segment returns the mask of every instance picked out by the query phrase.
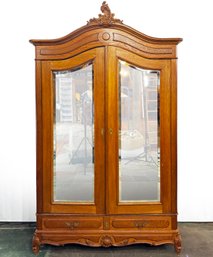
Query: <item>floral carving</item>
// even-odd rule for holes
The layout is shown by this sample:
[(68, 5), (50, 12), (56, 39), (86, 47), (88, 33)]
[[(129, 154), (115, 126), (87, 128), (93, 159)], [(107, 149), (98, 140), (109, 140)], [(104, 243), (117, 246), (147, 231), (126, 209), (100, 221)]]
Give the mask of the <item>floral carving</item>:
[(135, 243), (138, 241), (134, 238), (128, 238), (121, 240), (116, 240), (116, 238), (114, 236), (110, 235), (101, 235), (98, 241), (94, 240), (90, 240), (87, 238), (80, 238), (75, 242), (83, 245), (92, 246), (100, 246), (104, 247), (117, 246), (124, 246)]
[(111, 12), (111, 10), (105, 0), (102, 4), (101, 8), (100, 8), (103, 14), (99, 14), (99, 16), (98, 18), (94, 18), (90, 19), (87, 23), (89, 25), (101, 25), (105, 26), (110, 25), (114, 23), (121, 23), (121, 24), (124, 22), (119, 19), (114, 18), (115, 14)]
[(117, 243), (117, 246), (124, 246), (135, 243), (136, 242), (138, 241), (134, 238), (128, 238), (126, 239), (125, 239)]
[(113, 245), (114, 239), (112, 236), (108, 235), (104, 235), (100, 237), (100, 241), (99, 241), (101, 246), (105, 247), (109, 247)]
[(39, 252), (40, 245), (43, 244), (62, 245), (71, 243), (75, 243), (88, 246), (97, 247), (101, 246), (103, 247), (120, 246), (124, 246), (139, 243), (147, 243), (151, 245), (158, 245), (165, 244), (169, 242), (174, 244), (174, 247), (177, 253), (179, 254), (181, 250), (181, 238), (179, 233), (169, 235), (169, 238), (167, 237), (164, 239), (161, 238), (161, 233), (154, 235), (154, 238), (146, 237), (146, 234), (139, 234), (134, 237), (128, 237), (128, 235), (117, 235), (115, 236), (111, 234), (103, 234), (99, 236), (97, 235), (90, 237), (88, 235), (88, 238), (77, 235), (69, 235), (69, 234), (62, 239), (55, 234), (52, 234), (47, 240), (46, 237), (48, 235), (45, 235), (43, 240), (41, 240), (40, 236), (35, 233), (33, 239), (33, 252), (37, 255)]
[(96, 246), (96, 242), (94, 241), (92, 241), (86, 238), (81, 238), (77, 240), (77, 243), (84, 245), (91, 246)]

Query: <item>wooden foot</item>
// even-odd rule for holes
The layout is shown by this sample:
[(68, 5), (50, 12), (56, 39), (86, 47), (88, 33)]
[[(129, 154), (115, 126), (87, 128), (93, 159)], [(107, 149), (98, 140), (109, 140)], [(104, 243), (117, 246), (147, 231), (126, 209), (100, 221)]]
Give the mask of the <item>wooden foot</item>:
[(175, 236), (174, 243), (175, 250), (177, 254), (180, 254), (181, 250), (181, 237), (179, 233)]
[(35, 232), (33, 237), (32, 244), (32, 250), (36, 256), (39, 252), (40, 248), (40, 240), (38, 236), (37, 236)]

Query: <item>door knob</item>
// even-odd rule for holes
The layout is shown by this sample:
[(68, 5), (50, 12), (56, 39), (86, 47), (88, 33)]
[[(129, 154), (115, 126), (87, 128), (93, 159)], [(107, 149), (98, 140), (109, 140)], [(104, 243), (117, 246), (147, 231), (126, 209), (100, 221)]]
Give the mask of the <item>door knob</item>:
[(103, 137), (104, 133), (104, 128), (102, 128), (101, 130), (101, 134)]
[(113, 129), (111, 128), (109, 128), (109, 134), (112, 135), (113, 133)]

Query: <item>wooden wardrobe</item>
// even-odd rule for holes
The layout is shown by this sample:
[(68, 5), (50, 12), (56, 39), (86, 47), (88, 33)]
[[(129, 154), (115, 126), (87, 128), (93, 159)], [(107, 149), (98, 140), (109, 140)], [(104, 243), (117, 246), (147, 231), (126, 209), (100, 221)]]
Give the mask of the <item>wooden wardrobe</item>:
[(103, 2), (99, 16), (88, 21), (86, 25), (61, 38), (50, 40), (29, 40), (35, 47), (36, 83), (37, 162), (37, 225), (33, 240), (33, 252), (38, 253), (41, 244), (63, 245), (73, 243), (96, 247), (123, 246), (139, 243), (147, 243), (152, 245), (173, 244), (178, 254), (181, 249), (181, 240), (177, 225), (177, 58), (176, 47), (182, 38), (154, 38), (141, 33), (126, 25), (114, 16), (106, 2)]

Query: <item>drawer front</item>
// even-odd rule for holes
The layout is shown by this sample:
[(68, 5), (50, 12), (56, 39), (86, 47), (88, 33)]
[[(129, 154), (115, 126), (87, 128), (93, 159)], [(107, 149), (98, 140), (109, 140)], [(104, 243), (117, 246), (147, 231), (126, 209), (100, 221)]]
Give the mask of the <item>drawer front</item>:
[(42, 224), (43, 229), (47, 230), (51, 230), (55, 229), (60, 230), (96, 230), (103, 229), (103, 218), (93, 218), (87, 217), (89, 218), (79, 217), (74, 217), (70, 218), (47, 218), (43, 219)]
[(169, 217), (164, 218), (158, 217), (142, 217), (144, 218), (138, 217), (129, 217), (127, 218), (111, 218), (111, 223), (110, 221), (111, 227), (111, 229), (120, 229), (139, 230), (166, 230), (171, 229), (171, 218)]

